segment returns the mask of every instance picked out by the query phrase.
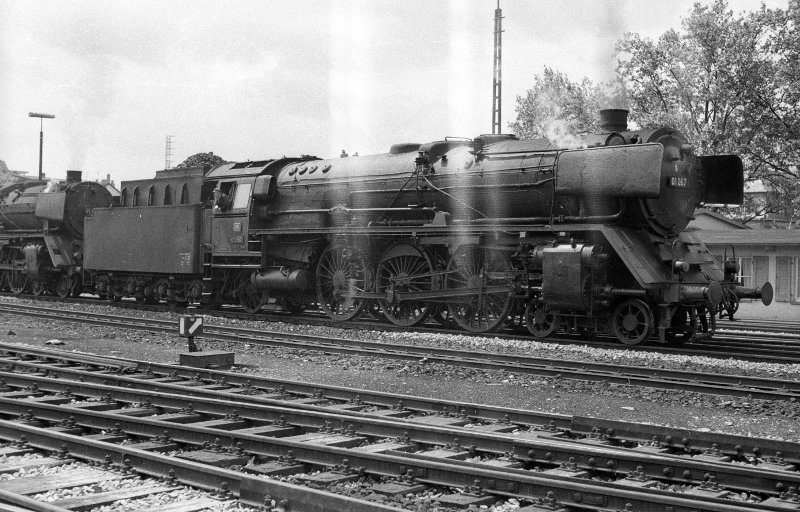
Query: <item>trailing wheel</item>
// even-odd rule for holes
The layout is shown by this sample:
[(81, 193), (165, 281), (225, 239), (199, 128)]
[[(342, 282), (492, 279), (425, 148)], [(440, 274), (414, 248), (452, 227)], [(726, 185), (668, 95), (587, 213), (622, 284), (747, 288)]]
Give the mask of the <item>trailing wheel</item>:
[(239, 303), (243, 310), (249, 314), (256, 314), (266, 302), (268, 295), (267, 291), (256, 289), (253, 285), (250, 279), (250, 275), (246, 273), (241, 273), (238, 279), (238, 284), (236, 293)]
[(364, 300), (355, 296), (372, 288), (372, 280), (364, 257), (358, 249), (328, 246), (321, 255), (316, 270), (316, 293), (318, 302), (323, 311), (332, 319), (338, 321), (350, 320), (358, 315), (365, 304)]
[(491, 249), (484, 249), (476, 245), (466, 245), (458, 248), (449, 261), (445, 283), (445, 289), (457, 292), (468, 292), (463, 295), (452, 298), (448, 306), (449, 315), (459, 326), (468, 331), (478, 333), (491, 331), (501, 326), (507, 319), (513, 300), (513, 270), (506, 254), (502, 251)]
[(618, 340), (627, 345), (636, 345), (644, 342), (648, 340), (654, 328), (654, 320), (653, 315), (648, 305), (644, 302), (638, 299), (627, 299), (620, 303), (615, 309), (612, 315), (611, 322), (611, 330)]
[(77, 283), (73, 277), (66, 275), (61, 275), (56, 283), (55, 290), (56, 293), (60, 298), (65, 299), (73, 295), (74, 290)]
[(528, 331), (534, 336), (538, 338), (544, 338), (549, 336), (555, 331), (556, 325), (556, 316), (544, 302), (531, 300), (528, 303), (525, 310), (525, 321)]
[(385, 294), (386, 298), (379, 301), (380, 308), (386, 318), (394, 324), (405, 327), (418, 325), (424, 322), (427, 317), (432, 306), (429, 302), (418, 300), (399, 300), (396, 294), (432, 291), (435, 286), (435, 282), (431, 260), (420, 248), (408, 243), (399, 243), (389, 248), (381, 258), (377, 266), (376, 279), (376, 292)]

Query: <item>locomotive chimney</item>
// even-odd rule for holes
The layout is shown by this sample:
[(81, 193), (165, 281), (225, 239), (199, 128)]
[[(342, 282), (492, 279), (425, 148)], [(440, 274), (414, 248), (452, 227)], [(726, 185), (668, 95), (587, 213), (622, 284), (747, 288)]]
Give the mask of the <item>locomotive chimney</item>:
[(66, 183), (79, 183), (82, 178), (82, 171), (76, 170), (66, 170)]
[(600, 117), (600, 127), (603, 132), (623, 132), (628, 130), (627, 122), (628, 110), (624, 109), (603, 109), (599, 111)]

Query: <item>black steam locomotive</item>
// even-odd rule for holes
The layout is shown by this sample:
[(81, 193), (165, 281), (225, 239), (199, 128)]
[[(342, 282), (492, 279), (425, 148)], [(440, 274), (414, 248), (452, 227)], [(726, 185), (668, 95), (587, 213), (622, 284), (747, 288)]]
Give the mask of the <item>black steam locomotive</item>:
[(100, 184), (81, 181), (81, 172), (68, 170), (66, 182), (34, 181), (13, 184), (0, 189), (0, 288), (19, 294), (29, 290), (35, 295), (52, 293), (64, 298), (82, 292), (82, 278), (81, 274), (85, 212), (94, 208), (111, 206), (112, 197), (108, 190)]
[(556, 331), (611, 333), (625, 344), (639, 344), (652, 337), (661, 343), (682, 341), (713, 332), (714, 312), (745, 296), (771, 302), (771, 285), (752, 290), (739, 286), (734, 267), (721, 268), (701, 242), (684, 230), (699, 203), (740, 204), (743, 191), (742, 160), (732, 155), (697, 156), (684, 136), (671, 128), (628, 131), (625, 110), (603, 110), (603, 132), (579, 137), (571, 149), (546, 140), (521, 140), (509, 135), (492, 135), (419, 144), (396, 144), (386, 154), (325, 160), (310, 156), (225, 164), (212, 169), (174, 169), (157, 172), (155, 179), (124, 182), (120, 206), (90, 209), (85, 221), (82, 289), (116, 300), (195, 302), (211, 307), (238, 302), (248, 312), (267, 309), (293, 311), (315, 306), (335, 320), (348, 320), (367, 312), (401, 326), (415, 326), (430, 318), (453, 323), (470, 332), (488, 332), (514, 321), (524, 323), (534, 336), (545, 337)]

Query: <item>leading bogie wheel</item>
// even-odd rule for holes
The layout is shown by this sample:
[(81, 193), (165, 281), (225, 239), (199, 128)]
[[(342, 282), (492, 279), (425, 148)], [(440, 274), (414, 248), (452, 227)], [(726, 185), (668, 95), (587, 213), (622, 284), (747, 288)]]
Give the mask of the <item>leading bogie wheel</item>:
[(448, 304), (449, 315), (462, 328), (471, 332), (481, 333), (493, 331), (503, 325), (508, 319), (509, 312), (513, 303), (513, 269), (507, 254), (503, 251), (469, 244), (459, 247), (452, 255), (448, 266), (444, 289), (456, 291), (470, 290), (470, 293), (452, 298)]
[(665, 343), (672, 345), (681, 345), (693, 339), (697, 332), (698, 324), (698, 320), (696, 308), (679, 305), (673, 314), (670, 322), (670, 326), (665, 333)]
[(555, 331), (556, 325), (556, 316), (545, 303), (538, 301), (530, 300), (525, 310), (525, 322), (528, 330), (534, 337), (541, 338), (545, 338), (549, 336)]
[(627, 345), (637, 345), (647, 341), (652, 333), (654, 328), (654, 318), (649, 306), (641, 300), (637, 299), (628, 299), (621, 302), (615, 309), (612, 315), (611, 322), (611, 330), (618, 340)]
[(396, 294), (430, 291), (434, 289), (435, 281), (431, 259), (419, 248), (409, 243), (399, 243), (388, 248), (379, 261), (376, 274), (376, 292), (385, 294), (386, 298), (379, 301), (380, 308), (386, 318), (396, 325), (406, 327), (420, 325), (427, 318), (432, 306), (429, 302), (418, 300), (399, 300)]
[(358, 249), (351, 247), (340, 247), (328, 246), (321, 255), (316, 270), (316, 294), (320, 308), (332, 319), (338, 321), (346, 321), (358, 316), (364, 306), (366, 301), (356, 295), (366, 292), (372, 288), (371, 274), (367, 267), (365, 259)]

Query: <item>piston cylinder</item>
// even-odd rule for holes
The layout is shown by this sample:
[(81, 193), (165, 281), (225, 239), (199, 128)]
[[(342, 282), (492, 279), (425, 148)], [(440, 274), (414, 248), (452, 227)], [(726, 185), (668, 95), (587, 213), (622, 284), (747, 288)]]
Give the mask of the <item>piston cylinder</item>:
[(723, 297), (723, 292), (722, 287), (718, 281), (712, 281), (705, 285), (695, 285), (689, 284), (681, 286), (680, 291), (681, 297), (683, 301), (703, 302), (708, 302), (715, 308), (721, 301)]

